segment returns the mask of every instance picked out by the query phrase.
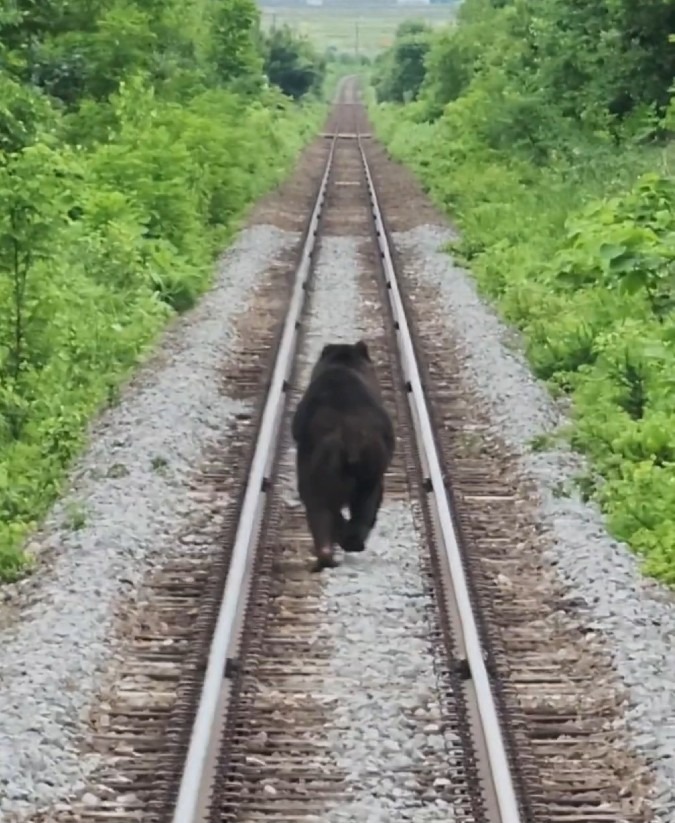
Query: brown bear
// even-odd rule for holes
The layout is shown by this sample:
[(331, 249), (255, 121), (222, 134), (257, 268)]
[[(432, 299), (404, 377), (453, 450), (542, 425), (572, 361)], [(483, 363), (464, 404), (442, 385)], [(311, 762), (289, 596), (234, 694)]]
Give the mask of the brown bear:
[[(393, 457), (395, 438), (392, 420), (383, 404), (375, 371), (366, 343), (361, 340), (355, 344), (326, 344), (311, 374), (310, 382), (295, 411), (292, 422), (292, 434), (297, 446), (297, 478), (299, 495), (304, 505), (317, 559), (315, 569), (334, 566), (333, 546), (336, 542), (347, 552), (361, 552), (375, 523), (383, 497), (384, 475)], [(343, 507), (349, 507), (350, 520), (346, 522), (342, 515)]]

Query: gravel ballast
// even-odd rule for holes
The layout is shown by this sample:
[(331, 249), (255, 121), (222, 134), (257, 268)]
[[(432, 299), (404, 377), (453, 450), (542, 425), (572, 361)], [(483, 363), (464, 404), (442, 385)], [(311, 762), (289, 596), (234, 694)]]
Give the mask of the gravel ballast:
[[(306, 682), (305, 690), (330, 695), (334, 707), (324, 731), (339, 769), (347, 775), (346, 800), (328, 809), (321, 819), (327, 823), (373, 823), (397, 820), (448, 821), (454, 817), (450, 802), (442, 796), (449, 783), (447, 775), (452, 762), (451, 750), (459, 744), (450, 733), (443, 731), (429, 615), (434, 613), (434, 605), (422, 579), (421, 554), (426, 551), (425, 538), (416, 527), (414, 501), (394, 499), (385, 492), (385, 499), (364, 554), (343, 556), (340, 567), (322, 572), (324, 582), (315, 642), (327, 642), (332, 650), (322, 683)], [(361, 237), (326, 237), (322, 240), (298, 384), (306, 387), (311, 369), (326, 342), (371, 340), (378, 335), (380, 318), (360, 293), (359, 277)], [(437, 788), (420, 788), (419, 773), (430, 779), (427, 785), (437, 781)], [(289, 489), (289, 504), (296, 493)]]
[(88, 709), (97, 694), (103, 669), (115, 653), (114, 609), (137, 588), (146, 572), (175, 553), (188, 550), (174, 538), (189, 514), (194, 516), (195, 500), (188, 492), (188, 482), (210, 444), (215, 443), (230, 419), (248, 405), (226, 396), (221, 372), (237, 341), (233, 320), (251, 305), (257, 285), (273, 263), (298, 243), (299, 233), (282, 231), (270, 225), (255, 225), (245, 230), (219, 264), (214, 285), (195, 310), (176, 324), (166, 335), (153, 356), (124, 393), (120, 405), (103, 415), (93, 429), (90, 445), (74, 469), (72, 491), (56, 505), (30, 547), (45, 561), (28, 584), (4, 588), (0, 690), (0, 820), (84, 791), (87, 778), (98, 764), (96, 755), (78, 755), (78, 739), (85, 733)]
[[(192, 550), (175, 537), (195, 514), (196, 498), (187, 489), (202, 459), (235, 415), (252, 410), (249, 402), (229, 397), (223, 386), (223, 365), (240, 344), (233, 320), (252, 306), (254, 288), (272, 264), (298, 243), (299, 233), (259, 224), (244, 231), (220, 264), (214, 287), (195, 310), (166, 334), (155, 355), (127, 389), (118, 407), (105, 414), (92, 430), (91, 444), (73, 472), (73, 489), (54, 509), (31, 546), (42, 559), (37, 574), (26, 583), (0, 589), (0, 822), (20, 820), (34, 809), (86, 791), (100, 760), (96, 754), (82, 755), (79, 742), (86, 733), (89, 710), (116, 655), (119, 629), (114, 620), (120, 604), (131, 601), (146, 574), (172, 556)], [(584, 461), (562, 448), (532, 452), (531, 438), (554, 431), (563, 418), (543, 386), (534, 379), (523, 357), (512, 350), (513, 335), (478, 297), (472, 279), (440, 249), (454, 234), (425, 214), (428, 223), (392, 236), (409, 269), (406, 274), (438, 295), (429, 311), (441, 317), (459, 348), (463, 380), (490, 412), (493, 434), (519, 455), (523, 473), (537, 482), (541, 523), (548, 537), (546, 556), (571, 596), (585, 603), (575, 618), (601, 635), (630, 697), (627, 719), (635, 749), (645, 757), (659, 781), (656, 802), (662, 823), (675, 821), (675, 669), (671, 650), (675, 629), (673, 596), (657, 583), (644, 579), (630, 550), (609, 537), (597, 507), (558, 493), (581, 469)], [(339, 568), (325, 572), (317, 638), (329, 642), (333, 653), (316, 688), (336, 698), (332, 718), (324, 730), (337, 764), (348, 776), (348, 800), (326, 811), (323, 822), (450, 821), (456, 816), (444, 797), (448, 777), (439, 776), (438, 790), (420, 787), (420, 774), (445, 775), (457, 741), (443, 731), (429, 615), (435, 610), (420, 568), (425, 545), (415, 502), (387, 496), (365, 553), (346, 557)], [(377, 336), (381, 319), (363, 297), (359, 280), (361, 236), (323, 237), (298, 381), (303, 385), (324, 343)], [(287, 503), (297, 506), (294, 478)]]
[(441, 249), (455, 235), (446, 226), (429, 224), (393, 234), (394, 243), (406, 265), (406, 274), (438, 296), (430, 310), (442, 321), (456, 344), (462, 371), (461, 377), (488, 409), (494, 431), (518, 456), (523, 473), (536, 482), (541, 520), (548, 534), (546, 557), (571, 597), (584, 603), (578, 615), (588, 628), (601, 634), (616, 670), (627, 689), (629, 702), (626, 719), (633, 746), (652, 768), (656, 779), (655, 807), (662, 821), (675, 820), (675, 664), (671, 649), (675, 634), (675, 611), (672, 593), (657, 583), (642, 577), (638, 561), (627, 547), (609, 537), (597, 506), (584, 502), (576, 495), (559, 497), (560, 486), (569, 487), (584, 465), (583, 459), (561, 446), (534, 453), (531, 448), (532, 437), (553, 432), (564, 418), (541, 383), (534, 378), (522, 354), (513, 350), (514, 335), (479, 298), (473, 280)]

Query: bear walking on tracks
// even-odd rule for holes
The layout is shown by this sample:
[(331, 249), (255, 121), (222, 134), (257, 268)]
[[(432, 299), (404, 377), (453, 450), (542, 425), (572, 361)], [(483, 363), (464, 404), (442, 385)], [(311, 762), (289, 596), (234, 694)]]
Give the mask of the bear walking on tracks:
[[(297, 445), (297, 478), (299, 495), (304, 505), (317, 559), (315, 569), (334, 566), (333, 547), (336, 542), (347, 552), (363, 551), (382, 502), (384, 475), (393, 457), (395, 441), (393, 423), (382, 402), (376, 374), (366, 343), (361, 340), (355, 344), (326, 344), (311, 374), (310, 382), (293, 416), (292, 435)], [(346, 521), (341, 513), (344, 506), (349, 508), (350, 520)]]

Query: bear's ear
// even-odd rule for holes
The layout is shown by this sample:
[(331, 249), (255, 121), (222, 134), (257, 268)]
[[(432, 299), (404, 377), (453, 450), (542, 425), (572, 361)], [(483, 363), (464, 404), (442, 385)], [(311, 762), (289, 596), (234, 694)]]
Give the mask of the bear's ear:
[(370, 357), (368, 348), (366, 343), (362, 339), (355, 344), (355, 351), (366, 360), (370, 361)]
[(338, 348), (337, 344), (326, 344), (323, 348), (319, 359), (322, 360), (330, 356), (335, 353)]

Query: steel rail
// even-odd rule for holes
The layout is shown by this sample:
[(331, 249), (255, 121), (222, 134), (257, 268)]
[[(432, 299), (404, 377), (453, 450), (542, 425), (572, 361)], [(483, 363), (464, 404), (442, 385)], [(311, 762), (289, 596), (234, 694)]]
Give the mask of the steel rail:
[(522, 823), (508, 759), (471, 602), (459, 544), (447, 495), (429, 412), (416, 360), (413, 343), (388, 242), (383, 219), (372, 176), (360, 136), (357, 138), (366, 179), (368, 191), (394, 323), (401, 364), (412, 412), (413, 426), (419, 450), (428, 470), (428, 485), (451, 575), (451, 583), (459, 615), (468, 664), (475, 688), (478, 706), (497, 803), (502, 823)]
[(306, 285), (328, 182), (333, 163), (336, 141), (334, 135), (313, 210), (296, 275), (291, 299), (267, 395), (232, 552), (231, 561), (210, 650), (199, 704), (191, 735), (173, 817), (173, 823), (196, 823), (212, 733), (216, 725), (216, 717), (229, 653), (236, 638), (235, 625), (246, 593), (244, 584), (251, 565), (254, 546), (265, 504), (269, 468), (273, 460), (278, 432), (284, 409), (287, 383), (295, 356), (300, 319), (306, 299)]

